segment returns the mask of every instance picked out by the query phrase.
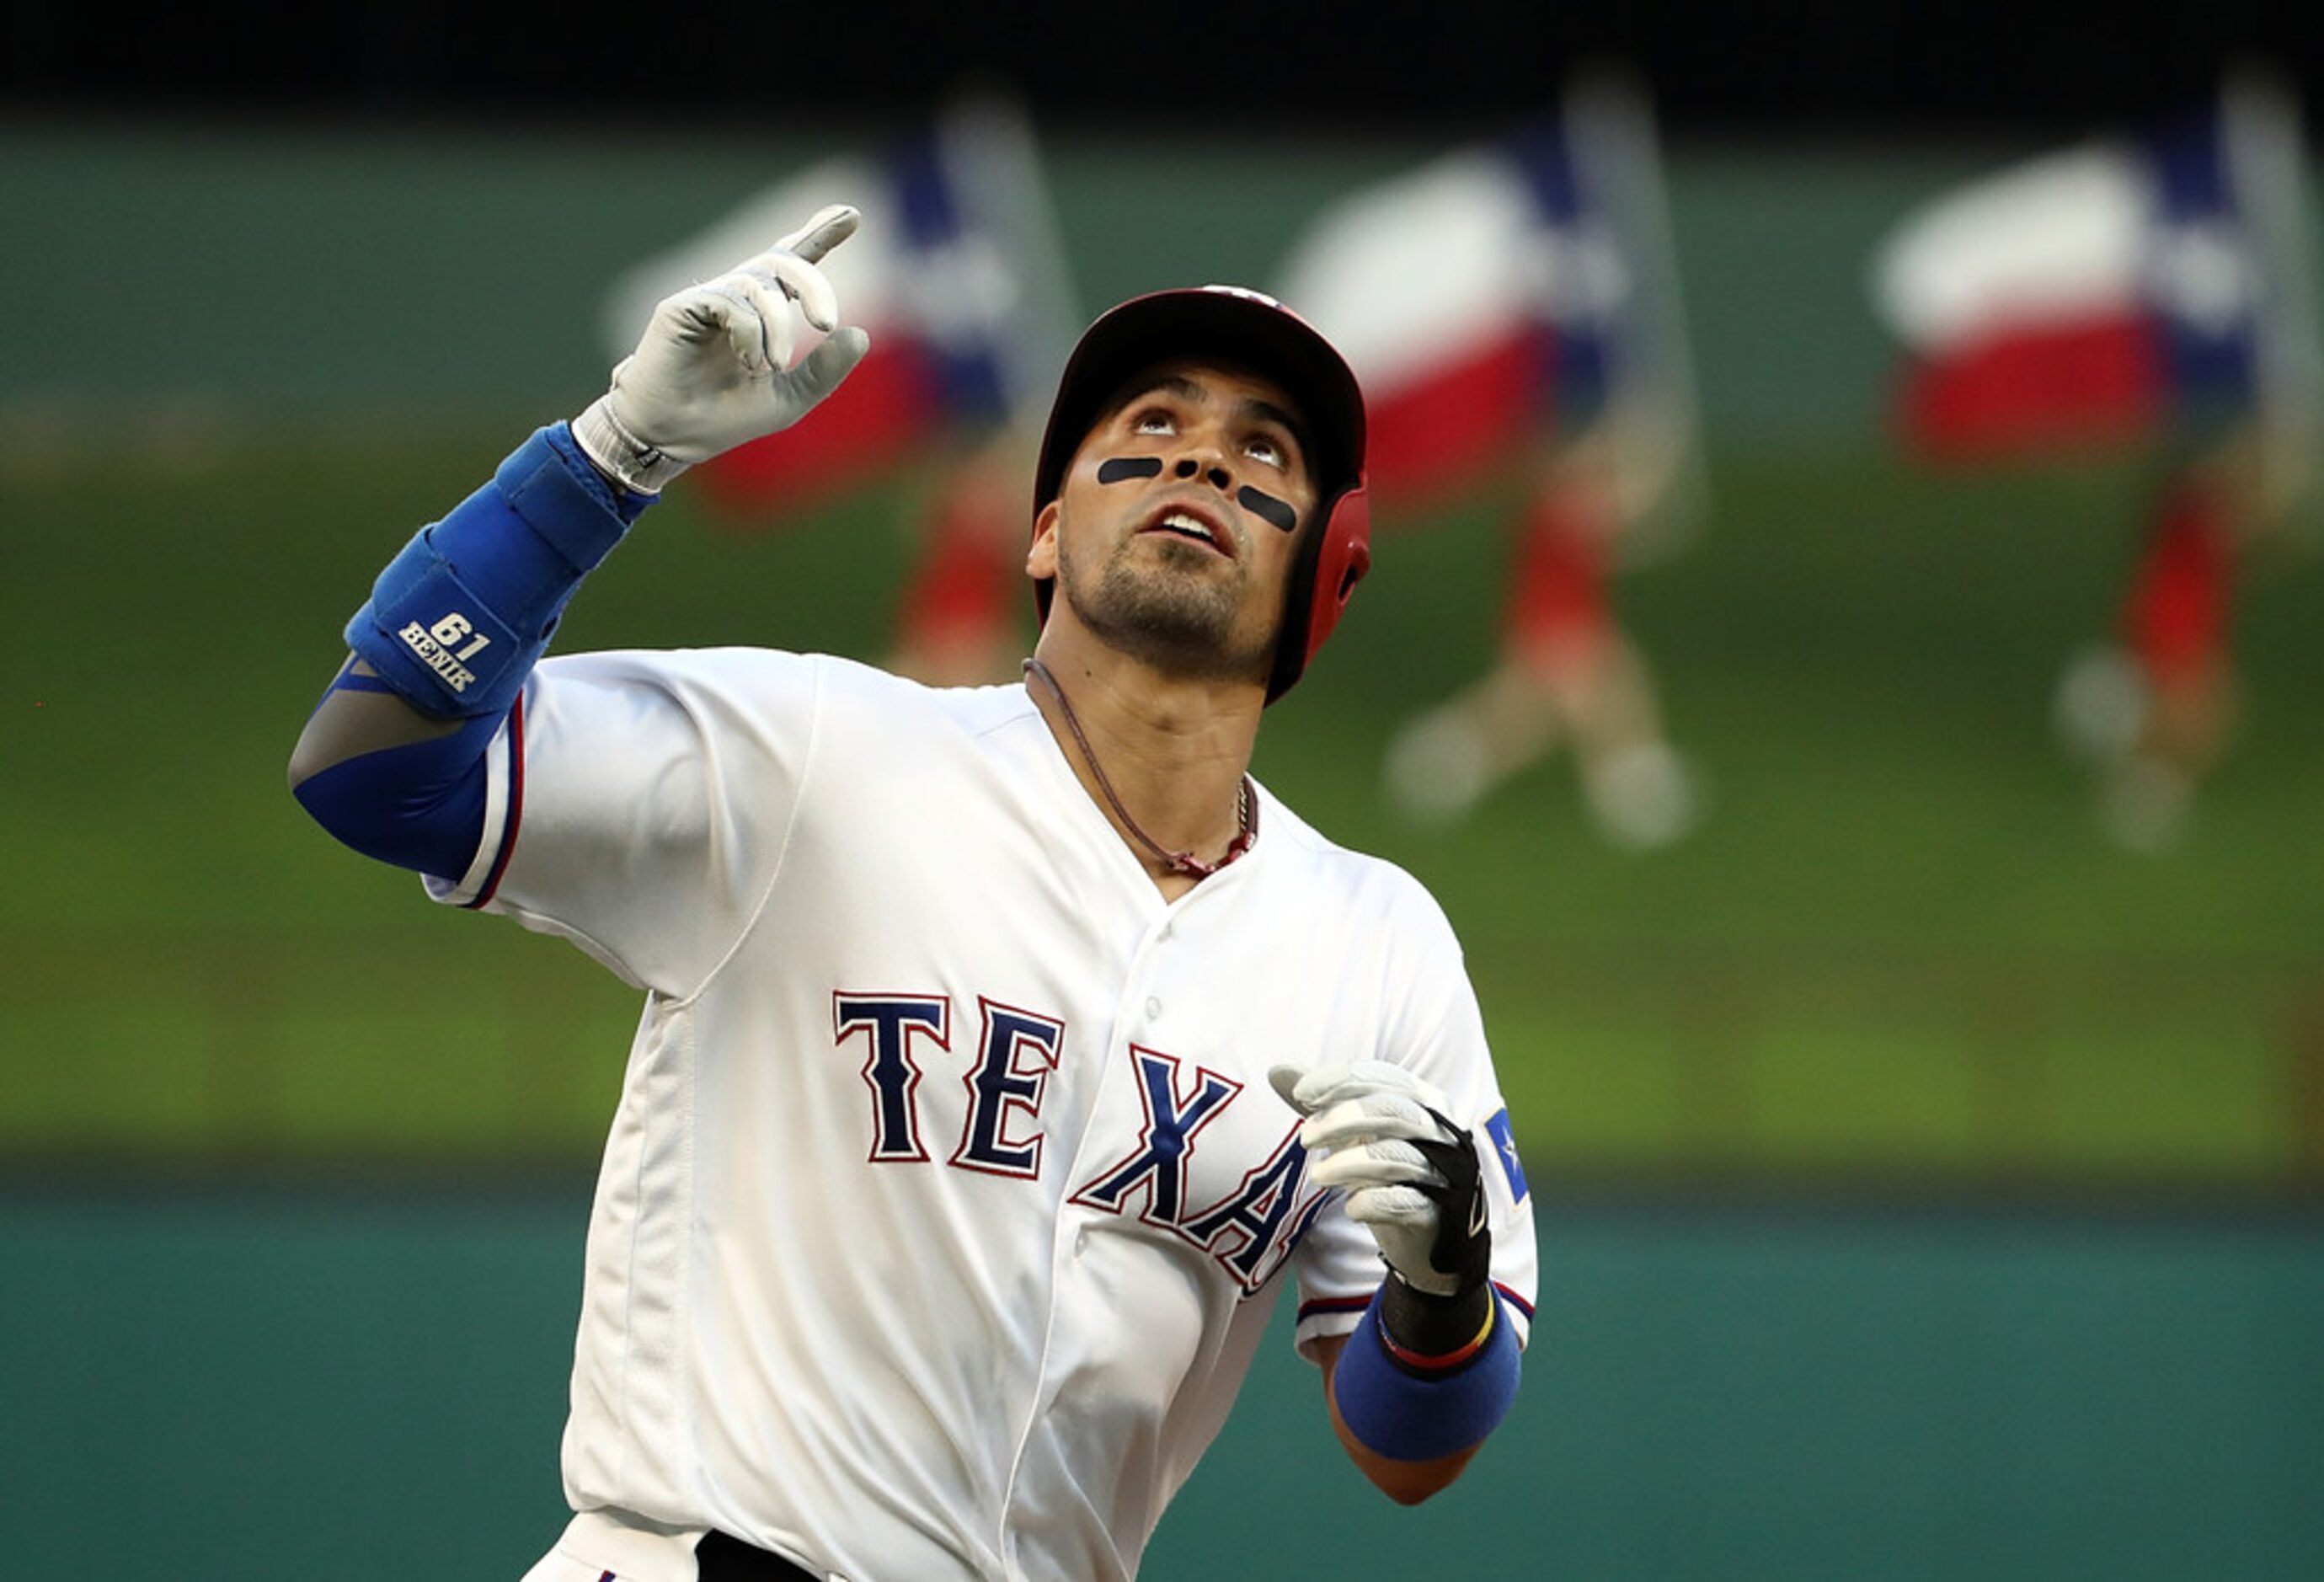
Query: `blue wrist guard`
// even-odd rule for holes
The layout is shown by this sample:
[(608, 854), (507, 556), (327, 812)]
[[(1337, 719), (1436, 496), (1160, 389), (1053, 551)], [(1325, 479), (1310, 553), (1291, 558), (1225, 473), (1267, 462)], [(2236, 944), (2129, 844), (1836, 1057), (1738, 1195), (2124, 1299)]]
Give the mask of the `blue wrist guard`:
[(411, 540), (378, 577), (371, 598), (348, 623), (346, 640), (391, 689), (420, 711), (440, 718), (496, 715), (508, 708), (543, 650), (580, 578), (605, 558), (652, 497), (616, 495), (584, 458), (564, 422), (540, 430), (501, 465), (492, 481)]
[(1417, 1372), (1396, 1360), (1379, 1326), (1380, 1299), (1378, 1293), (1341, 1353), (1333, 1376), (1333, 1392), (1343, 1423), (1360, 1443), (1388, 1459), (1412, 1462), (1433, 1460), (1480, 1443), (1499, 1425), (1515, 1399), (1521, 1373), (1521, 1353), (1510, 1318), (1496, 1295), (1490, 1329), (1477, 1352), (1452, 1370), (1439, 1373)]

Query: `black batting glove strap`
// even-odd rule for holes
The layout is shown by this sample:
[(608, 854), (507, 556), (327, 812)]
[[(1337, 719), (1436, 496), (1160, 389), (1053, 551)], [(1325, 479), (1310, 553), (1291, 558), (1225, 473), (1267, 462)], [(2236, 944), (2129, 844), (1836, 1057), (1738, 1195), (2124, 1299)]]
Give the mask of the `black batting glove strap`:
[(1411, 1144), (1442, 1180), (1441, 1184), (1416, 1183), (1416, 1189), (1434, 1204), (1438, 1213), (1438, 1231), (1429, 1256), (1435, 1273), (1458, 1277), (1458, 1295), (1489, 1283), (1490, 1254), (1489, 1217), (1477, 1152), (1470, 1132), (1433, 1109), (1429, 1112), (1443, 1125), (1451, 1140), (1414, 1140)]
[(1384, 1344), (1381, 1348), (1397, 1369), (1417, 1378), (1441, 1378), (1461, 1370), (1478, 1355), (1475, 1345), (1492, 1313), (1493, 1296), (1489, 1284), (1480, 1284), (1447, 1297), (1418, 1291), (1391, 1271), (1382, 1286), (1378, 1316)]
[(1391, 1358), (1399, 1368), (1420, 1376), (1440, 1376), (1471, 1361), (1477, 1338), (1491, 1314), (1489, 1217), (1477, 1151), (1468, 1130), (1432, 1108), (1430, 1112), (1443, 1126), (1449, 1140), (1414, 1140), (1411, 1143), (1441, 1180), (1441, 1183), (1415, 1183), (1438, 1211), (1438, 1231), (1429, 1255), (1434, 1272), (1458, 1278), (1454, 1292), (1441, 1295), (1416, 1289), (1392, 1269), (1383, 1289), (1379, 1319)]

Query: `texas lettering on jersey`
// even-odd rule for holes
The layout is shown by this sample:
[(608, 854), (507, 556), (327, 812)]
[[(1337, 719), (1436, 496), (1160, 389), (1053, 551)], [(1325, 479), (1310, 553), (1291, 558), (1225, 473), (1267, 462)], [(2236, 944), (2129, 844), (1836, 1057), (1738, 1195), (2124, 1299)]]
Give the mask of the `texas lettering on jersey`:
[[(1068, 1201), (1168, 1231), (1210, 1255), (1248, 1294), (1259, 1291), (1288, 1257), (1327, 1202), (1328, 1193), (1301, 1194), (1306, 1159), (1292, 1116), (1265, 1157), (1250, 1164), (1223, 1193), (1196, 1185), (1195, 1153), (1203, 1134), (1242, 1093), (1245, 1084), (1166, 1052), (1131, 1043), (1124, 1054), (1144, 1114), (1133, 1144), (1073, 1187)], [(1063, 1021), (979, 995), (976, 1041), (964, 1054), (965, 1113), (945, 1165), (994, 1175), (1039, 1179), (1045, 1139), (1038, 1118), (1049, 1075), (1056, 1069), (1065, 1041)], [(844, 1046), (859, 1038), (867, 1049), (860, 1074), (870, 1093), (870, 1163), (927, 1165), (936, 1158), (923, 1130), (919, 1094), (935, 1050), (952, 1055), (954, 1014), (949, 995), (835, 992), (833, 996), (835, 1043)]]

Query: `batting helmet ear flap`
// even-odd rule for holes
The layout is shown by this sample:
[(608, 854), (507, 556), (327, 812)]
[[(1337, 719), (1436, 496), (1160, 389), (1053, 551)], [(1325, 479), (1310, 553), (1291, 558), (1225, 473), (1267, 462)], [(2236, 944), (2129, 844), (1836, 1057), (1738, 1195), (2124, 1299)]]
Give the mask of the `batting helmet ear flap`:
[(1354, 485), (1332, 503), (1320, 528), (1303, 548), (1287, 586), (1285, 623), (1278, 642), (1266, 699), (1271, 703), (1289, 689), (1337, 625), (1359, 582), (1370, 568), (1369, 504), (1361, 474)]

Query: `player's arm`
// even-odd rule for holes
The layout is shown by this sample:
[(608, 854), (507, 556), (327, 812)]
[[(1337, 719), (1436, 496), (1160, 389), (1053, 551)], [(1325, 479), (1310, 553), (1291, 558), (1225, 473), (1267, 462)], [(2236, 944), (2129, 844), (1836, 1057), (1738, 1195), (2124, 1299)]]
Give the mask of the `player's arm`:
[[(499, 467), (493, 480), (412, 539), (382, 573), (345, 633), (352, 652), (305, 726), (289, 765), (292, 792), (325, 828), (355, 849), (401, 865), (449, 878), (469, 864), (485, 822), (486, 756), (581, 579), (610, 553), (647, 505), (687, 467), (794, 423), (833, 391), (869, 348), (864, 330), (840, 327), (835, 295), (817, 265), (858, 224), (854, 208), (833, 205), (790, 236), (724, 275), (674, 294), (659, 304), (635, 352), (614, 368), (608, 391), (575, 419), (540, 430)], [(828, 338), (793, 365), (799, 319)]]
[(1373, 1485), (1401, 1504), (1418, 1504), (1455, 1481), (1481, 1446), (1481, 1441), (1425, 1461), (1395, 1460), (1371, 1448), (1351, 1429), (1338, 1403), (1335, 1384), (1339, 1360), (1351, 1337), (1333, 1335), (1314, 1343), (1323, 1374), (1326, 1402), (1336, 1435), (1350, 1458)]
[(1386, 1275), (1353, 1333), (1322, 1343), (1326, 1394), (1335, 1430), (1351, 1459), (1374, 1485), (1401, 1503), (1417, 1503), (1452, 1483), (1513, 1403), (1519, 1379), (1521, 1344), (1490, 1279), (1491, 1239), (1480, 1162), (1471, 1133), (1450, 1119), (1443, 1096), (1399, 1066), (1370, 1061), (1313, 1069), (1279, 1065), (1269, 1076), (1279, 1095), (1305, 1117), (1299, 1138), (1314, 1160), (1309, 1180), (1346, 1192), (1346, 1215), (1371, 1231), (1386, 1266)]

